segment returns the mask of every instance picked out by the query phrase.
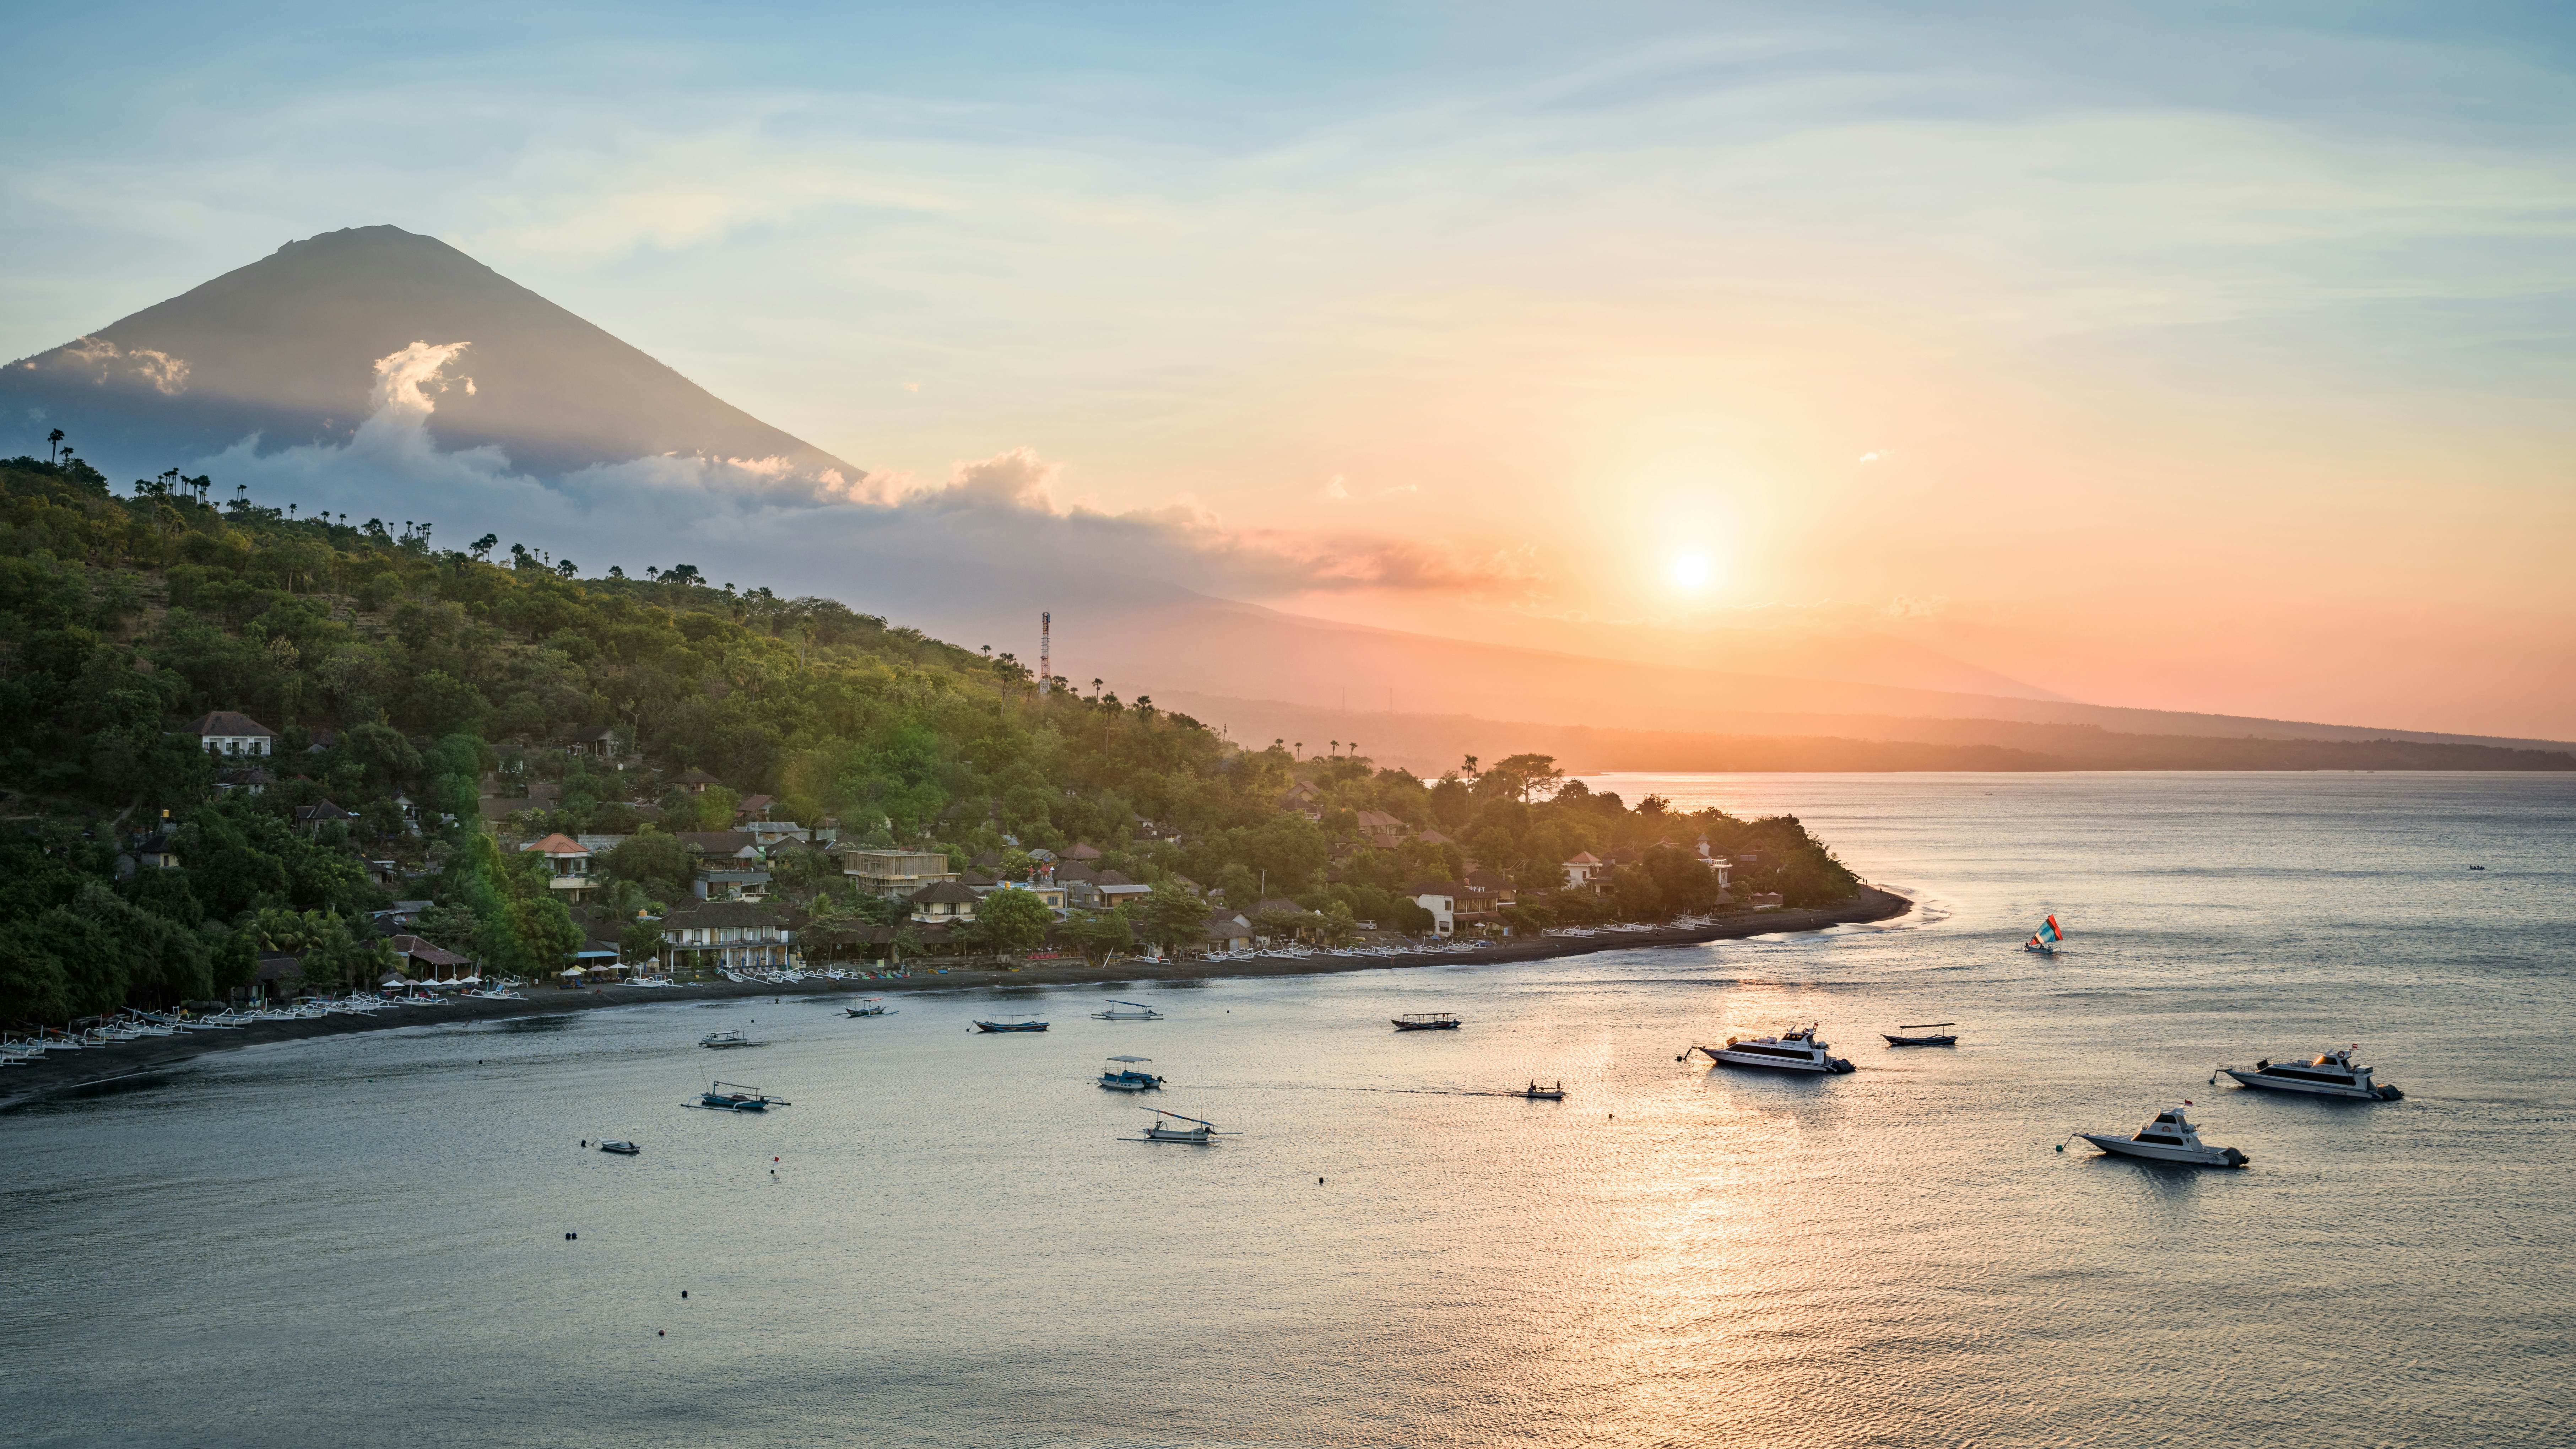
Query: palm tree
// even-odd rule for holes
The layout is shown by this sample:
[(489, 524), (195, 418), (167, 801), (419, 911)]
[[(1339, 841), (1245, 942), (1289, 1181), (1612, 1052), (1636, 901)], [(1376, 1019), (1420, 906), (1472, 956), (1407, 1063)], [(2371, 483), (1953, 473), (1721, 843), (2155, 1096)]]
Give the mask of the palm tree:
[(1102, 689), (1104, 682), (1101, 678), (1095, 677), (1091, 682), (1095, 698), (1099, 695)]
[(58, 461), (66, 435), (63, 429), (55, 428), (48, 433), (49, 451), (49, 461)]
[(1337, 755), (1340, 745), (1339, 740), (1333, 740), (1328, 742), (1330, 753)]

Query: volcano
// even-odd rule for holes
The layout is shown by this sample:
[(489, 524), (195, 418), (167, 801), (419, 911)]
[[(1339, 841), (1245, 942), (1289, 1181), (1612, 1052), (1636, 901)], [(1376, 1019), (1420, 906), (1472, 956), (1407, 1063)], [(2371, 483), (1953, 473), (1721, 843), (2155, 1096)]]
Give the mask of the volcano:
[(380, 366), (418, 344), (457, 351), (442, 373), (430, 435), (442, 451), (497, 447), (517, 471), (543, 479), (665, 453), (759, 464), (768, 472), (855, 485), (865, 472), (726, 403), (643, 352), (435, 238), (379, 224), (314, 236), (59, 347), (0, 368), (0, 449), (41, 452), (46, 431), (61, 427), (84, 456), (115, 478), (186, 464), (255, 437), (258, 452), (348, 441), (379, 397)]

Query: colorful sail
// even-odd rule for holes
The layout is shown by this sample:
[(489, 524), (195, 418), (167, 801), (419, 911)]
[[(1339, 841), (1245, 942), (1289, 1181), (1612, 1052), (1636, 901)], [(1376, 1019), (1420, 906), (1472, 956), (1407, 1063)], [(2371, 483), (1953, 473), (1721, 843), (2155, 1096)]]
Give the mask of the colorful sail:
[(2061, 928), (2052, 913), (2045, 918), (2043, 924), (2025, 944), (2025, 949), (2052, 953), (2063, 938)]

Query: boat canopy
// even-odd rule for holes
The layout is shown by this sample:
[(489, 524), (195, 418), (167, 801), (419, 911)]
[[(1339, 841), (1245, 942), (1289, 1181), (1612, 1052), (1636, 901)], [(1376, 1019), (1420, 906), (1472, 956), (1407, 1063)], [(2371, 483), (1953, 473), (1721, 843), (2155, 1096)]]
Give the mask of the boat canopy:
[(1151, 1058), (1131, 1055), (1116, 1055), (1106, 1059), (1112, 1062), (1134, 1064), (1150, 1062)]

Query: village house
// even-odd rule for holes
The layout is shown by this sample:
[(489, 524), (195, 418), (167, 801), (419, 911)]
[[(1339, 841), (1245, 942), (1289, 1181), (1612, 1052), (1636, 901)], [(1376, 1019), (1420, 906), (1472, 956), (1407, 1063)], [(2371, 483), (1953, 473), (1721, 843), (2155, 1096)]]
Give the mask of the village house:
[(972, 923), (980, 899), (974, 891), (954, 878), (928, 884), (913, 892), (906, 898), (911, 907), (911, 918), (919, 923), (944, 925)]
[(673, 778), (670, 783), (694, 794), (703, 794), (708, 787), (722, 784), (719, 778), (700, 770), (692, 768)]
[(391, 937), (387, 943), (396, 958), (396, 968), (404, 977), (414, 980), (451, 980), (470, 973), (473, 965), (471, 958), (444, 949), (416, 935), (403, 934)]
[(134, 857), (139, 867), (146, 869), (181, 869), (181, 863), (174, 839), (165, 832), (157, 832), (135, 848)]
[(1204, 928), (1211, 951), (1228, 952), (1251, 949), (1254, 944), (1254, 937), (1250, 923), (1244, 914), (1220, 910), (1210, 914)]
[(317, 834), (323, 825), (334, 823), (343, 823), (356, 818), (354, 814), (325, 799), (310, 805), (293, 807), (292, 818), (297, 828), (308, 834)]
[(1151, 894), (1151, 886), (1133, 880), (1115, 869), (1098, 872), (1093, 885), (1094, 895), (1101, 909), (1113, 909), (1126, 902), (1140, 900)]
[(276, 732), (245, 715), (234, 711), (214, 711), (186, 726), (180, 733), (197, 736), (206, 752), (229, 756), (268, 756), (273, 754), (278, 736)]
[(1457, 883), (1419, 882), (1407, 889), (1415, 904), (1430, 912), (1433, 918), (1432, 933), (1443, 938), (1453, 935), (1456, 928), (1458, 898), (1465, 888)]
[(865, 847), (844, 849), (841, 853), (843, 873), (865, 893), (901, 899), (929, 884), (958, 882), (958, 873), (952, 870), (944, 852)]
[(1579, 853), (1562, 864), (1565, 875), (1564, 888), (1570, 890), (1598, 889), (1598, 883), (1607, 877), (1606, 864), (1588, 851)]
[(763, 904), (723, 900), (675, 911), (665, 919), (661, 960), (667, 973), (692, 975), (727, 970), (783, 967), (790, 964), (792, 933), (780, 915)]
[(567, 754), (607, 760), (618, 760), (624, 755), (624, 748), (617, 727), (608, 725), (584, 727), (575, 732), (572, 743), (567, 747)]
[(574, 838), (556, 832), (522, 848), (542, 856), (546, 864), (549, 890), (553, 898), (577, 905), (598, 882), (592, 874), (593, 853)]
[(277, 781), (274, 773), (264, 766), (252, 765), (241, 765), (218, 771), (213, 778), (218, 794), (228, 794), (237, 790), (256, 796)]

